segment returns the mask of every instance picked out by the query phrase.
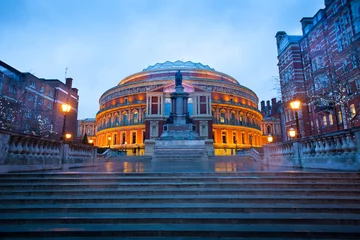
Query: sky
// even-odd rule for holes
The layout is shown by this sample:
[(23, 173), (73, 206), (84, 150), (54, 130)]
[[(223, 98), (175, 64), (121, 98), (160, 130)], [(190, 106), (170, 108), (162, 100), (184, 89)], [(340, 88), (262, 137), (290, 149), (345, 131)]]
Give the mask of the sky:
[(180, 60), (198, 62), (234, 77), (241, 84), (251, 89), (257, 94), (259, 101), (279, 97), (274, 89), (274, 77), (278, 76), (276, 43), (275, 38), (277, 31), (285, 31), (291, 35), (301, 35), (301, 27), (300, 20), (304, 17), (313, 17), (319, 9), (324, 8), (324, 0), (0, 0), (1, 11), (0, 18), (0, 59), (21, 72), (29, 72), (40, 78), (58, 79), (64, 82), (65, 76), (74, 78), (72, 86), (79, 89), (79, 98), (78, 119), (94, 118), (99, 108), (99, 98), (108, 89), (115, 86), (124, 78), (159, 62)]

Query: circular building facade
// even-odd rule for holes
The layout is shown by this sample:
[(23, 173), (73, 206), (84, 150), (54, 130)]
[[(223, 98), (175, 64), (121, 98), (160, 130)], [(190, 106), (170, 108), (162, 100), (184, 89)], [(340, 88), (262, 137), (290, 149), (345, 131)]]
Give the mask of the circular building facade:
[(153, 140), (161, 136), (166, 119), (169, 115), (171, 107), (170, 95), (175, 89), (174, 75), (179, 69), (182, 73), (184, 90), (189, 93), (188, 110), (196, 125), (196, 130), (202, 138), (209, 141), (213, 140), (214, 151), (215, 155), (230, 155), (241, 149), (262, 146), (263, 142), (261, 127), (262, 116), (258, 108), (258, 98), (253, 91), (239, 84), (237, 80), (226, 74), (218, 72), (206, 65), (199, 63), (177, 61), (173, 62), (166, 62), (153, 65), (120, 81), (118, 85), (108, 90), (99, 99), (100, 109), (96, 116), (96, 143), (98, 147), (117, 149), (125, 151), (129, 154), (143, 154), (146, 140)]

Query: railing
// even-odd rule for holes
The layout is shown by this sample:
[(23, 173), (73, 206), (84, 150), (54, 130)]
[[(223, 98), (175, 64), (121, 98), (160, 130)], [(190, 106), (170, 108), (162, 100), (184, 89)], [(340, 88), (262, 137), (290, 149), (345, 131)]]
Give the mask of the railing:
[(243, 149), (239, 151), (237, 151), (236, 155), (239, 156), (247, 156), (252, 158), (256, 161), (261, 161), (262, 157), (263, 157), (261, 153), (259, 153), (256, 149), (252, 148), (247, 148), (249, 149)]
[(228, 101), (220, 100), (212, 100), (212, 103), (220, 103), (232, 105), (239, 106), (246, 108), (252, 109), (260, 113), (260, 112), (257, 107), (254, 107), (249, 105), (243, 104), (239, 102)]
[(139, 104), (146, 104), (146, 101), (144, 100), (138, 100), (138, 101), (123, 103), (119, 103), (103, 108), (96, 113), (96, 115), (97, 115), (102, 112), (110, 109), (117, 108), (123, 106), (129, 106)]
[(27, 171), (54, 169), (67, 169), (71, 167), (85, 166), (94, 164), (96, 159), (96, 148), (92, 146), (80, 144), (67, 143), (28, 136), (20, 135), (15, 135), (8, 133), (0, 133), (0, 172)]
[(303, 138), (295, 141), (290, 141), (282, 143), (275, 143), (264, 146), (264, 163), (271, 165), (278, 165), (296, 167), (333, 169), (342, 170), (352, 170), (356, 171), (360, 170), (360, 128), (354, 128), (334, 133)]
[(261, 130), (261, 127), (259, 126), (260, 125), (247, 123), (243, 121), (239, 121), (233, 120), (235, 121), (230, 120), (226, 120), (225, 118), (224, 122), (221, 122), (220, 119), (214, 118), (213, 119), (213, 124), (222, 124), (227, 125), (242, 126), (254, 128), (260, 130)]
[(145, 124), (145, 122), (143, 121), (133, 122), (135, 121), (129, 121), (127, 122), (116, 122), (108, 124), (106, 124), (102, 126), (101, 126), (96, 130), (98, 131), (109, 128), (124, 126), (128, 126), (137, 125)]

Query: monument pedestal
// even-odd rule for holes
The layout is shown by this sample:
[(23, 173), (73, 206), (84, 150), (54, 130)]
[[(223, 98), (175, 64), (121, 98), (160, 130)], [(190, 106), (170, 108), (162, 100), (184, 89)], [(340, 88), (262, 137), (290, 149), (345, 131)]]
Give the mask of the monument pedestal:
[(153, 151), (153, 155), (152, 162), (167, 163), (173, 161), (184, 161), (185, 166), (190, 162), (195, 163), (195, 162), (208, 164), (208, 152), (205, 144), (205, 140), (200, 138), (199, 134), (196, 131), (196, 127), (193, 123), (193, 119), (190, 118), (188, 110), (188, 93), (184, 92), (184, 88), (182, 85), (182, 76), (179, 70), (175, 76), (175, 81), (176, 85), (175, 90), (171, 95), (171, 110), (170, 115), (166, 122), (162, 133), (159, 139), (155, 140)]

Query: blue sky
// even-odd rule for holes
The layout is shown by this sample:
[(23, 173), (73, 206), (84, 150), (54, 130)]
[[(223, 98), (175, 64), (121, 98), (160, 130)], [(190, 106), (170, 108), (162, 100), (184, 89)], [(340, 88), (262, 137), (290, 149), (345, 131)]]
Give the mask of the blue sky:
[(277, 31), (285, 31), (289, 34), (301, 34), (301, 17), (313, 17), (319, 9), (324, 7), (324, 0), (140, 0), (0, 0), (1, 11), (0, 18), (0, 59), (22, 72), (30, 72), (41, 78), (56, 78), (63, 81), (68, 67), (67, 76), (74, 78), (73, 86), (79, 89), (80, 97), (78, 119), (94, 117), (99, 108), (98, 100), (103, 92), (116, 85), (122, 79), (129, 75), (141, 71), (148, 66), (160, 62), (181, 60), (186, 61), (200, 62), (237, 79), (239, 83), (253, 90), (261, 100), (267, 100), (277, 95), (272, 78), (278, 75), (275, 35)]

